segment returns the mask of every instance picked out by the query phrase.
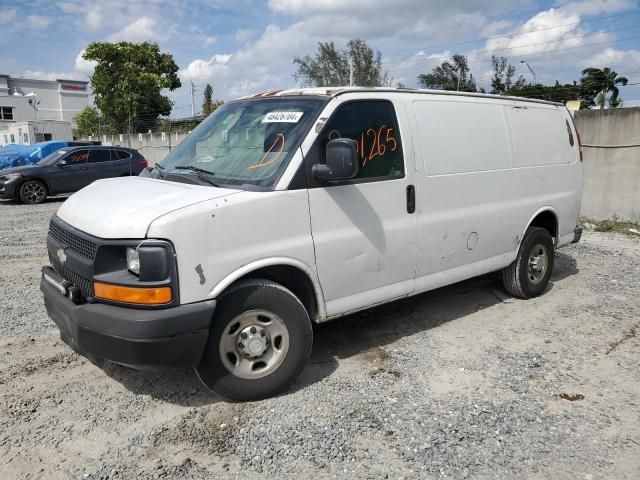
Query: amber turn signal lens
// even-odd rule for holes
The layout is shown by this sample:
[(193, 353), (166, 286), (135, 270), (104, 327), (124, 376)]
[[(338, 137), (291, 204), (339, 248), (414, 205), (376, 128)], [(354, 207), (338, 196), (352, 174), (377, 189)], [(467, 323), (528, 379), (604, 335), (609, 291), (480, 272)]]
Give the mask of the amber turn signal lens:
[(166, 304), (172, 302), (172, 291), (170, 287), (147, 288), (140, 288), (117, 285), (107, 284), (96, 282), (94, 285), (94, 293), (97, 298), (107, 300), (125, 303), (153, 305), (156, 304)]

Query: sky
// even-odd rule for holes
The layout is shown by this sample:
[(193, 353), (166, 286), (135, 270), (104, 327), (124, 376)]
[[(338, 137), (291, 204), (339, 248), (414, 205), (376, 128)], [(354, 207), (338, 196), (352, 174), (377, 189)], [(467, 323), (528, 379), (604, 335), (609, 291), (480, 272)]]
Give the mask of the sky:
[(523, 60), (531, 66), (539, 82), (549, 84), (579, 80), (582, 68), (609, 66), (635, 84), (620, 88), (626, 106), (640, 105), (640, 0), (492, 0), (192, 0), (42, 0), (16, 1), (0, 0), (0, 73), (29, 78), (89, 79), (94, 65), (82, 59), (82, 51), (90, 41), (156, 41), (163, 51), (173, 54), (184, 86), (169, 94), (174, 103), (173, 118), (191, 115), (190, 81), (196, 86), (196, 113), (200, 108), (204, 86), (209, 83), (213, 86), (215, 98), (227, 100), (262, 91), (295, 87), (293, 57), (315, 53), (320, 41), (334, 41), (340, 48), (351, 38), (362, 38), (383, 55), (383, 66), (394, 84), (401, 83), (408, 87), (417, 87), (417, 77), (458, 53), (468, 55), (472, 73), (480, 86), (490, 89), (490, 55), (505, 56), (528, 81), (533, 77)]

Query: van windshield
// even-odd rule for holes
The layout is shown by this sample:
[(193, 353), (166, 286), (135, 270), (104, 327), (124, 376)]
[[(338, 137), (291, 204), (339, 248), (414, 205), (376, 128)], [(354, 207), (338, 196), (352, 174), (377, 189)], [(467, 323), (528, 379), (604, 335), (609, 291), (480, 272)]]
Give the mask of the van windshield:
[(284, 169), (306, 135), (327, 100), (323, 98), (309, 98), (274, 97), (234, 101), (226, 104), (218, 109), (202, 123), (172, 152), (161, 163), (163, 174), (198, 175), (206, 174), (207, 182), (223, 186), (240, 187), (244, 185), (269, 188), (274, 186)]

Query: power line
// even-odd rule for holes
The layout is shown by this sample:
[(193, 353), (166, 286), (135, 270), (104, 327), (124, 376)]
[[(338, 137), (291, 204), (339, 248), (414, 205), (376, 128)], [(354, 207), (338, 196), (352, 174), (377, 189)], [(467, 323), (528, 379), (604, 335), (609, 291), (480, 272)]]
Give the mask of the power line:
[[(565, 24), (542, 28), (521, 33), (515, 34), (506, 34), (483, 37), (475, 40), (464, 41), (455, 43), (449, 43), (433, 45), (428, 47), (418, 47), (417, 50), (426, 50), (445, 47), (476, 43), (499, 38), (511, 38), (519, 36), (523, 36), (542, 31), (552, 30), (558, 28), (603, 20), (625, 16), (626, 17), (633, 15), (640, 14), (640, 11), (636, 11), (600, 17), (593, 18)], [(386, 51), (382, 51), (383, 54), (393, 53), (416, 50), (415, 48), (408, 48), (406, 49), (402, 49)]]
[[(517, 55), (519, 57), (528, 57), (558, 52), (590, 47), (615, 43), (640, 38), (640, 34), (639, 35), (623, 38), (605, 42), (587, 44), (579, 46), (555, 49), (534, 53)], [(499, 51), (510, 50), (517, 48), (522, 48), (537, 45), (533, 44), (531, 45), (525, 45), (516, 47), (512, 47), (494, 50), (487, 50), (473, 53), (494, 53)], [(387, 69), (387, 71), (392, 72), (406, 70), (414, 70), (422, 67), (418, 65), (410, 67), (405, 67), (393, 69)], [(440, 57), (427, 58), (426, 60), (438, 60), (451, 59), (451, 56), (442, 56)], [(469, 64), (485, 62), (487, 60), (475, 60), (467, 63)], [(551, 42), (544, 42), (540, 44), (549, 43), (553, 43)], [(640, 28), (640, 26), (636, 26), (635, 28)], [(571, 38), (562, 39), (565, 40), (569, 39)], [(571, 37), (574, 38), (578, 37)]]
[[(502, 48), (498, 49), (488, 49), (473, 51), (472, 54), (494, 53), (508, 50), (512, 50), (544, 45), (552, 43), (556, 43), (579, 38), (585, 38), (606, 33), (613, 33), (621, 31), (640, 28), (640, 25), (634, 25), (632, 26), (589, 34), (566, 37), (548, 41)], [(582, 48), (590, 46), (612, 43), (625, 40), (638, 38), (636, 36), (627, 38), (612, 40), (605, 42), (566, 48), (569, 49)], [(428, 61), (448, 59), (452, 58), (452, 54), (447, 56), (431, 57), (409, 57), (422, 61)], [(561, 51), (566, 49), (555, 49), (529, 54), (525, 54), (517, 55), (520, 57), (530, 56), (557, 51)], [(402, 65), (406, 62), (401, 62), (387, 63), (385, 67), (396, 65)], [(482, 60), (477, 60), (469, 63), (477, 63)], [(391, 72), (400, 69), (390, 69)]]

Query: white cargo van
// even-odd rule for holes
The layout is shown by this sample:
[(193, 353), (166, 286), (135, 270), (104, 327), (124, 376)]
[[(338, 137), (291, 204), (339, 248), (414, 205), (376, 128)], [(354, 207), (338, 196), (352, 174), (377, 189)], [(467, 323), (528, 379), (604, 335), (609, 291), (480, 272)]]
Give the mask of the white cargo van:
[(498, 96), (403, 89), (325, 88), (272, 92), (230, 102), (216, 111), (158, 165), (137, 177), (100, 180), (70, 197), (52, 219), (47, 242), (51, 266), (44, 267), (41, 285), (48, 313), (60, 329), (62, 340), (84, 355), (138, 368), (194, 367), (204, 384), (224, 398), (238, 400), (263, 398), (286, 389), (304, 367), (312, 348), (312, 324), (500, 269), (507, 292), (526, 299), (543, 293), (552, 272), (555, 248), (580, 240), (581, 229), (576, 225), (581, 199), (582, 167), (579, 139), (568, 111), (561, 104)]

